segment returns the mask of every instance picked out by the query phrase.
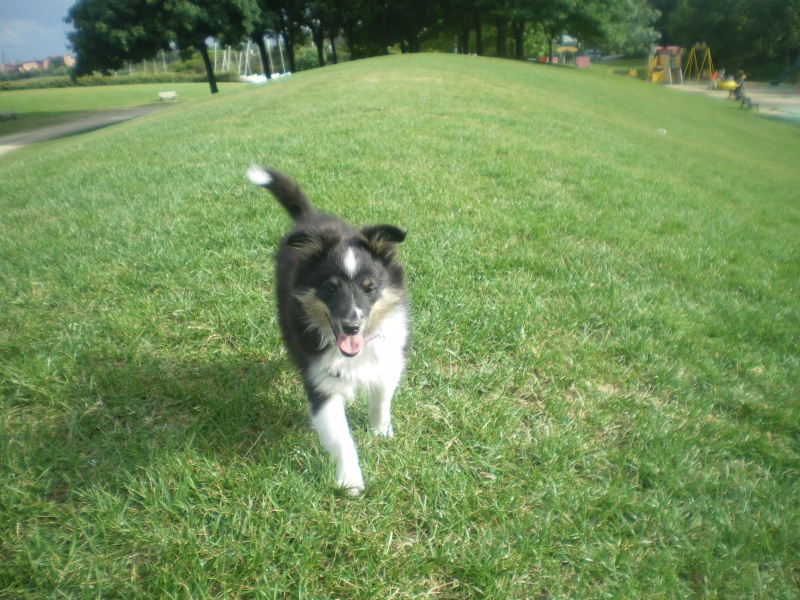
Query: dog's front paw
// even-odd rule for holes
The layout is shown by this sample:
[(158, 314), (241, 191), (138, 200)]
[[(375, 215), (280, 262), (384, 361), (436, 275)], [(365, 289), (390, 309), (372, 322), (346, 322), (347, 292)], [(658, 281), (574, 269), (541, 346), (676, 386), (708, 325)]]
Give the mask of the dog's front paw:
[(336, 475), (336, 486), (352, 496), (356, 496), (363, 492), (365, 487), (361, 471), (357, 463), (355, 465), (349, 464), (345, 461), (341, 461), (337, 466)]
[(390, 421), (380, 424), (375, 424), (371, 425), (370, 429), (372, 434), (377, 437), (390, 438), (394, 436), (393, 428)]

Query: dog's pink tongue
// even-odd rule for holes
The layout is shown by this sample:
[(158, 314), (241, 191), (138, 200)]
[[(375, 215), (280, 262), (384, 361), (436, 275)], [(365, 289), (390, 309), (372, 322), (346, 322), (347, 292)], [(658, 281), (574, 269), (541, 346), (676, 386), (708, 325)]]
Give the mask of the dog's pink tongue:
[(337, 337), (337, 345), (342, 353), (350, 356), (354, 356), (360, 352), (364, 344), (364, 339), (362, 335), (348, 336), (340, 333)]

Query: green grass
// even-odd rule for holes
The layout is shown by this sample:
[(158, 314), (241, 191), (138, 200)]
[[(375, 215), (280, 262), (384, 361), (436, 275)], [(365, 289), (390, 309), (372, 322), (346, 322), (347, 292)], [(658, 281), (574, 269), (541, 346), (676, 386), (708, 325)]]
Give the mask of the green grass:
[[(88, 113), (159, 103), (158, 93), (165, 91), (176, 91), (180, 102), (191, 101), (206, 98), (210, 94), (208, 84), (198, 83), (168, 83), (99, 87), (57, 88), (0, 92), (0, 112), (13, 109), (17, 112), (18, 119), (0, 121), (0, 136), (37, 128), (58, 124)], [(221, 92), (228, 94), (245, 89), (246, 84), (223, 84), (219, 84)]]
[[(6, 598), (373, 598), (601, 598), (797, 598), (800, 594), (800, 385), (800, 249), (797, 162), (800, 128), (714, 101), (600, 73), (471, 57), (423, 55), (364, 60), (295, 75), (287, 82), (213, 97), (106, 129), (21, 149), (0, 160), (0, 592)], [(308, 424), (300, 382), (281, 347), (273, 299), (272, 253), (289, 220), (269, 196), (251, 187), (242, 176), (252, 161), (274, 166), (295, 176), (318, 206), (357, 222), (394, 222), (410, 232), (402, 251), (413, 301), (414, 347), (394, 405), (394, 440), (371, 439), (362, 402), (349, 411), (368, 490), (353, 500), (334, 490), (333, 468)]]

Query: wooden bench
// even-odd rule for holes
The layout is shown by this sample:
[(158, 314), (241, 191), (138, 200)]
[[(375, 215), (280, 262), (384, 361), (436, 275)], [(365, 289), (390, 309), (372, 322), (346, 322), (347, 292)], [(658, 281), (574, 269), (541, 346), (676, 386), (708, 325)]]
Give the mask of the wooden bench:
[(162, 92), (158, 93), (159, 99), (162, 101), (177, 101), (177, 93), (173, 91), (166, 92)]
[(17, 113), (15, 109), (11, 109), (11, 110), (0, 111), (0, 120), (7, 120), (5, 119), (13, 120), (17, 119)]
[(748, 110), (755, 108), (759, 112), (760, 112), (758, 103), (754, 103), (748, 96), (742, 95), (741, 99), (742, 105), (741, 103), (741, 108), (747, 106)]

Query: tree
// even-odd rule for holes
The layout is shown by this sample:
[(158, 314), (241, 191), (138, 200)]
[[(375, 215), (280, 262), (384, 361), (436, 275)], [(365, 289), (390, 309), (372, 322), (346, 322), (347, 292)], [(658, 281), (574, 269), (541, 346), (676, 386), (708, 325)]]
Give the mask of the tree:
[(270, 79), (272, 75), (270, 64), (269, 52), (265, 42), (265, 37), (275, 29), (277, 22), (277, 16), (270, 1), (268, 0), (256, 0), (256, 12), (252, 19), (250, 37), (256, 45), (259, 51), (263, 72), (266, 78)]
[(750, 2), (751, 11), (747, 33), (748, 42), (752, 43), (750, 50), (754, 58), (777, 58), (787, 67), (796, 60), (800, 49), (800, 0), (762, 0), (758, 2)]
[(508, 25), (510, 18), (510, 11), (511, 7), (510, 0), (496, 0), (490, 8), (489, 13), (496, 30), (496, 57), (507, 57), (507, 41)]
[(420, 51), (423, 42), (431, 37), (439, 30), (441, 22), (441, 3), (437, 0), (396, 0), (392, 5), (394, 13), (394, 22), (396, 34), (396, 40), (400, 43), (403, 51), (415, 53)]
[[(312, 39), (316, 47), (318, 63), (320, 67), (324, 67), (327, 61), (325, 54), (325, 39), (327, 34), (330, 29), (330, 25), (334, 20), (333, 12), (334, 8), (331, 0), (308, 0), (305, 7), (305, 21), (312, 34)], [(330, 44), (334, 45), (333, 38)]]
[(670, 17), (670, 29), (680, 45), (688, 48), (699, 42), (705, 42), (710, 47), (718, 65), (729, 64), (739, 60), (745, 36), (745, 29), (748, 0), (680, 0), (678, 6)]
[(800, 0), (680, 0), (676, 8), (669, 16), (670, 35), (683, 45), (689, 46), (699, 41), (705, 41), (711, 49), (717, 63), (742, 66), (777, 59), (788, 64), (800, 50)]
[(212, 94), (219, 92), (205, 40), (212, 37), (223, 43), (238, 44), (252, 29), (252, 22), (256, 15), (255, 0), (78, 0), (70, 10), (65, 20), (76, 28), (68, 37), (77, 56), (76, 74), (119, 69), (127, 62), (151, 59), (161, 50), (168, 50), (174, 43), (185, 55), (193, 49), (201, 52)]
[(662, 35), (653, 26), (659, 22), (660, 13), (650, 5), (649, 0), (626, 0), (618, 8), (618, 13), (615, 18), (606, 23), (602, 28), (602, 44), (606, 49), (631, 54), (646, 54)]
[(285, 44), (287, 57), (289, 64), (289, 69), (292, 73), (296, 71), (295, 59), (295, 50), (298, 45), (303, 45), (305, 37), (302, 28), (304, 22), (305, 12), (305, 0), (276, 0), (275, 4), (277, 17), (277, 30), (282, 35)]
[(212, 38), (225, 45), (237, 44), (247, 37), (252, 30), (257, 11), (255, 0), (177, 0), (166, 4), (164, 13), (170, 37), (175, 40), (182, 51), (196, 50), (200, 52), (205, 66), (212, 95), (218, 92), (216, 79), (208, 51), (206, 40)]
[(475, 0), (444, 0), (443, 9), (445, 30), (455, 34), (460, 52), (466, 54), (470, 53), (470, 34), (474, 24), (474, 8)]
[(69, 10), (64, 20), (76, 29), (67, 36), (77, 57), (74, 73), (79, 76), (97, 71), (105, 73), (120, 69), (128, 62), (136, 62), (154, 57), (159, 50), (169, 50), (170, 42), (169, 36), (164, 27), (164, 2), (149, 0), (79, 0)]
[(675, 41), (672, 37), (669, 25), (669, 19), (671, 14), (677, 7), (679, 0), (651, 0), (652, 8), (658, 11), (659, 15), (654, 24), (654, 28), (660, 35), (660, 41), (662, 45), (674, 45)]
[(359, 38), (363, 21), (363, 14), (366, 9), (366, 0), (332, 0), (332, 4), (334, 17), (331, 27), (344, 32), (350, 54), (350, 60), (358, 59), (356, 47), (360, 42)]

